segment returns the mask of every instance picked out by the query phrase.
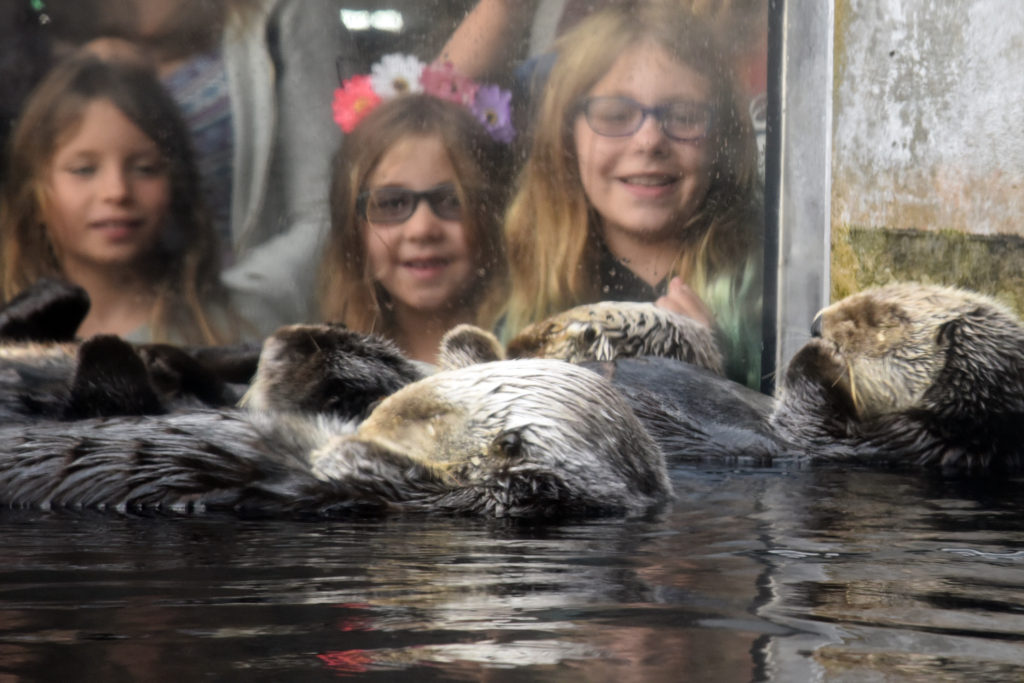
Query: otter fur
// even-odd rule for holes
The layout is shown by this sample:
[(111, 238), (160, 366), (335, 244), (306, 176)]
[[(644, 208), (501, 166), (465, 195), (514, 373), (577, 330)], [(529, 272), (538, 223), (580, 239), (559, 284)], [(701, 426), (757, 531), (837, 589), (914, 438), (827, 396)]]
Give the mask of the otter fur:
[(555, 358), (571, 362), (610, 361), (623, 357), (656, 356), (685, 361), (722, 374), (722, 357), (710, 329), (685, 316), (677, 314), (649, 303), (613, 302), (606, 301), (576, 307), (526, 327), (508, 343), (507, 352), (509, 358), (536, 357)]
[(793, 356), (782, 376), (771, 422), (779, 435), (798, 445), (808, 456), (818, 459), (855, 458), (969, 470), (1019, 468), (1024, 462), (1024, 326), (1015, 314), (993, 299), (967, 290), (937, 286), (896, 284), (855, 294), (823, 310), (814, 321), (813, 338)]
[(249, 344), (212, 347), (179, 347), (167, 344), (131, 344), (113, 335), (99, 335), (82, 341), (75, 335), (90, 306), (88, 296), (83, 288), (60, 279), (41, 278), (0, 308), (0, 423), (58, 418), (68, 420), (97, 416), (155, 414), (198, 407), (220, 407), (234, 404), (243, 395), (239, 385), (247, 385), (254, 373), (260, 348)]
[(67, 281), (43, 277), (8, 301), (0, 310), (0, 342), (62, 342), (74, 340), (77, 330), (88, 311), (90, 304), (88, 296), (84, 289)]
[(233, 405), (243, 394), (236, 384), (229, 383), (221, 372), (186, 349), (164, 344), (133, 345), (114, 335), (97, 335), (84, 341), (56, 343), (23, 342), (0, 345), (0, 424), (47, 419), (70, 420), (101, 416), (157, 414), (200, 407), (221, 407)]
[(363, 418), (375, 403), (406, 385), (422, 378), (423, 374), (419, 367), (404, 357), (393, 342), (383, 337), (352, 332), (339, 324), (299, 324), (282, 327), (264, 341), (255, 376), (241, 403), (256, 411), (287, 411), (331, 413), (342, 417)]
[[(813, 323), (813, 337), (794, 356), (781, 373), (775, 400), (685, 363), (654, 357), (624, 358), (585, 364), (609, 379), (626, 398), (669, 460), (742, 457), (770, 463), (774, 460), (882, 462), (974, 472), (1020, 468), (1024, 463), (1024, 326), (1013, 312), (989, 297), (961, 289), (901, 282), (853, 295), (823, 310)], [(597, 353), (575, 354), (603, 336), (575, 323), (575, 315), (552, 318), (539, 325), (539, 338), (558, 342), (536, 344), (536, 349), (574, 349), (564, 356), (593, 360)], [(614, 339), (635, 327), (628, 319), (638, 313), (631, 305), (605, 303), (606, 319), (616, 320)]]
[[(0, 440), (7, 445), (0, 455), (0, 503), (11, 506), (185, 511), (214, 510), (266, 514), (328, 514), (355, 509), (426, 511), (524, 517), (639, 513), (666, 502), (671, 494), (662, 454), (617, 392), (594, 373), (566, 363), (546, 360), (502, 361), (442, 372), (412, 383), (382, 401), (361, 424), (332, 415), (283, 408), (308, 405), (307, 398), (278, 388), (295, 380), (278, 365), (290, 357), (271, 344), (272, 370), (254, 383), (247, 410), (206, 411), (139, 418), (121, 417), (0, 429)], [(338, 362), (338, 354), (323, 354), (319, 363)]]
[[(670, 358), (649, 355), (640, 357), (619, 357), (609, 361), (584, 360), (585, 356), (578, 356), (578, 364), (604, 377), (622, 394), (647, 430), (671, 460), (697, 460), (727, 455), (766, 464), (790, 452), (789, 445), (775, 434), (768, 422), (773, 405), (771, 398), (695, 365)], [(471, 325), (460, 325), (449, 331), (442, 340), (440, 362), (443, 367), (464, 367), (468, 364), (498, 360), (504, 353), (494, 335)], [(564, 339), (577, 335), (586, 328), (569, 326), (558, 335)], [(624, 319), (643, 308), (630, 307), (611, 317)], [(559, 323), (552, 321), (552, 330)]]

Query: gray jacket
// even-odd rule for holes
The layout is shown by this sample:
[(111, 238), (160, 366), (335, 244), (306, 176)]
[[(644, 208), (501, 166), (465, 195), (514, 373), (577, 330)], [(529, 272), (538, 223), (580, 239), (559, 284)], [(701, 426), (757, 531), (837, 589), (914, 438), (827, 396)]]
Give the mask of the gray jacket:
[(330, 159), (340, 143), (341, 133), (332, 119), (331, 104), (334, 89), (357, 69), (356, 54), (352, 39), (340, 21), (340, 0), (254, 0), (259, 8), (231, 18), (224, 32), (223, 53), (229, 81), (234, 129), (234, 147), (231, 219), (235, 264), (222, 274), (236, 309), (260, 334), (268, 334), (282, 324), (316, 319), (316, 274), (322, 243), (329, 229), (329, 203)]

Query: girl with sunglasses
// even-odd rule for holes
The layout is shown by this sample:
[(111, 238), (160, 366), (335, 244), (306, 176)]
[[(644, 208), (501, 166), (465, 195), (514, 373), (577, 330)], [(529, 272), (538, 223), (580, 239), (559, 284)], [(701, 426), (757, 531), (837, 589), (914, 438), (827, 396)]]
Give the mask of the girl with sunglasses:
[(322, 318), (338, 321), (357, 331), (381, 333), (392, 338), (409, 358), (434, 364), (441, 337), (450, 328), (464, 321), (490, 328), (504, 299), (505, 257), (499, 226), (502, 202), (503, 149), (463, 105), (424, 94), (403, 95), (379, 105), (348, 133), (334, 161), (331, 200), (332, 227), (322, 264)]
[(526, 325), (573, 306), (600, 300), (651, 301), (709, 325), (715, 330), (731, 378), (756, 388), (760, 385), (761, 302), (763, 258), (761, 204), (756, 145), (749, 117), (740, 107), (727, 59), (716, 49), (710, 28), (674, 3), (623, 3), (593, 14), (556, 43), (557, 56), (537, 107), (530, 152), (505, 220), (512, 286), (503, 333), (510, 336)]

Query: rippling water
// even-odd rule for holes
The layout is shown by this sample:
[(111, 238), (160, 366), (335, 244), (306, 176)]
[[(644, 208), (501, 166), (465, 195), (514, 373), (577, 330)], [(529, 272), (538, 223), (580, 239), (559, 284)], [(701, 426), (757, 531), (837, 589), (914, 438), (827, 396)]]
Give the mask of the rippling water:
[(678, 466), (672, 469), (677, 498), (667, 511), (649, 519), (538, 525), (428, 516), (322, 521), (239, 520), (232, 518), (124, 518), (95, 514), (0, 513), (0, 680), (332, 680), (353, 676), (371, 680), (602, 681), (778, 681), (1021, 680), (1024, 661), (1024, 507), (1020, 478), (968, 482), (904, 473), (827, 469), (742, 469)]

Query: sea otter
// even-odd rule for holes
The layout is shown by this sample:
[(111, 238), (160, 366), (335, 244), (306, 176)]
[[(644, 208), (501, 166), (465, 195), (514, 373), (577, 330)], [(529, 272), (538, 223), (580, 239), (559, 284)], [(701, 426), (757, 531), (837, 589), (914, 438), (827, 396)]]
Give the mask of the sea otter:
[(84, 289), (65, 280), (43, 277), (8, 301), (0, 310), (0, 342), (61, 342), (74, 340), (78, 328), (88, 311), (90, 304), (88, 296)]
[[(815, 320), (812, 337), (782, 371), (775, 400), (685, 363), (662, 358), (619, 358), (608, 362), (584, 364), (608, 378), (627, 399), (670, 461), (694, 458), (745, 457), (768, 463), (780, 458), (799, 461), (852, 460), (939, 466), (973, 471), (1021, 467), (1024, 457), (1024, 325), (1011, 311), (992, 299), (963, 289), (903, 283), (862, 292), (824, 309)], [(590, 348), (595, 322), (577, 326), (570, 315), (542, 323), (546, 336), (569, 349)], [(632, 309), (624, 307), (609, 320), (628, 319)], [(628, 322), (614, 322), (613, 330), (630, 329)], [(596, 337), (603, 337), (598, 319)], [(594, 360), (582, 353), (578, 360)]]
[[(639, 513), (662, 504), (671, 496), (663, 455), (619, 394), (595, 373), (561, 361), (529, 360), (487, 363), (439, 373), (409, 384), (379, 403), (362, 423), (322, 412), (308, 413), (309, 398), (296, 391), (296, 377), (315, 377), (314, 373), (283, 371), (291, 362), (301, 366), (310, 359), (281, 352), (283, 348), (298, 348), (303, 329), (288, 328), (269, 344), (267, 371), (254, 382), (246, 410), (205, 411), (140, 418), (111, 418), (0, 429), (0, 503), (15, 506), (110, 508), (120, 510), (224, 510), (245, 513), (329, 514), (354, 509), (433, 511), (519, 517)], [(330, 336), (352, 334), (326, 325), (308, 337), (314, 346)], [(352, 358), (326, 352), (314, 363), (347, 365)]]
[[(187, 349), (165, 344), (131, 344), (114, 335), (97, 335), (83, 341), (52, 343), (24, 342), (0, 345), (0, 424), (47, 419), (70, 420), (101, 416), (158, 414), (201, 407), (222, 407), (236, 404), (244, 390), (230, 380), (244, 375), (222, 370), (229, 367), (227, 349), (211, 362), (204, 361), (204, 355), (213, 356), (216, 349)], [(246, 347), (231, 347), (230, 353), (235, 359), (250, 353)]]
[(264, 341), (252, 384), (240, 402), (253, 410), (331, 413), (339, 417), (364, 418), (375, 403), (425, 375), (420, 368), (404, 357), (393, 342), (381, 336), (354, 332), (339, 324), (325, 323), (321, 324), (299, 324), (282, 327)]
[(689, 318), (656, 306), (652, 303), (605, 302), (578, 306), (526, 327), (509, 342), (506, 352), (510, 358), (532, 357), (555, 358), (571, 362), (608, 361), (626, 357), (651, 356), (670, 358), (688, 362), (722, 374), (722, 357), (710, 329)]
[(84, 289), (63, 280), (42, 278), (0, 308), (0, 424), (45, 419), (75, 419), (100, 416), (154, 414), (203, 406), (216, 407), (236, 404), (255, 370), (260, 347), (248, 344), (219, 347), (179, 347), (167, 344), (131, 344), (113, 335), (98, 335), (82, 341), (74, 336), (90, 305)]
[(817, 459), (855, 458), (970, 470), (1016, 468), (1024, 463), (1024, 326), (1013, 312), (988, 296), (950, 287), (896, 284), (855, 294), (821, 311), (813, 324), (813, 338), (796, 353), (782, 375), (771, 423), (780, 436), (800, 446), (806, 456)]

